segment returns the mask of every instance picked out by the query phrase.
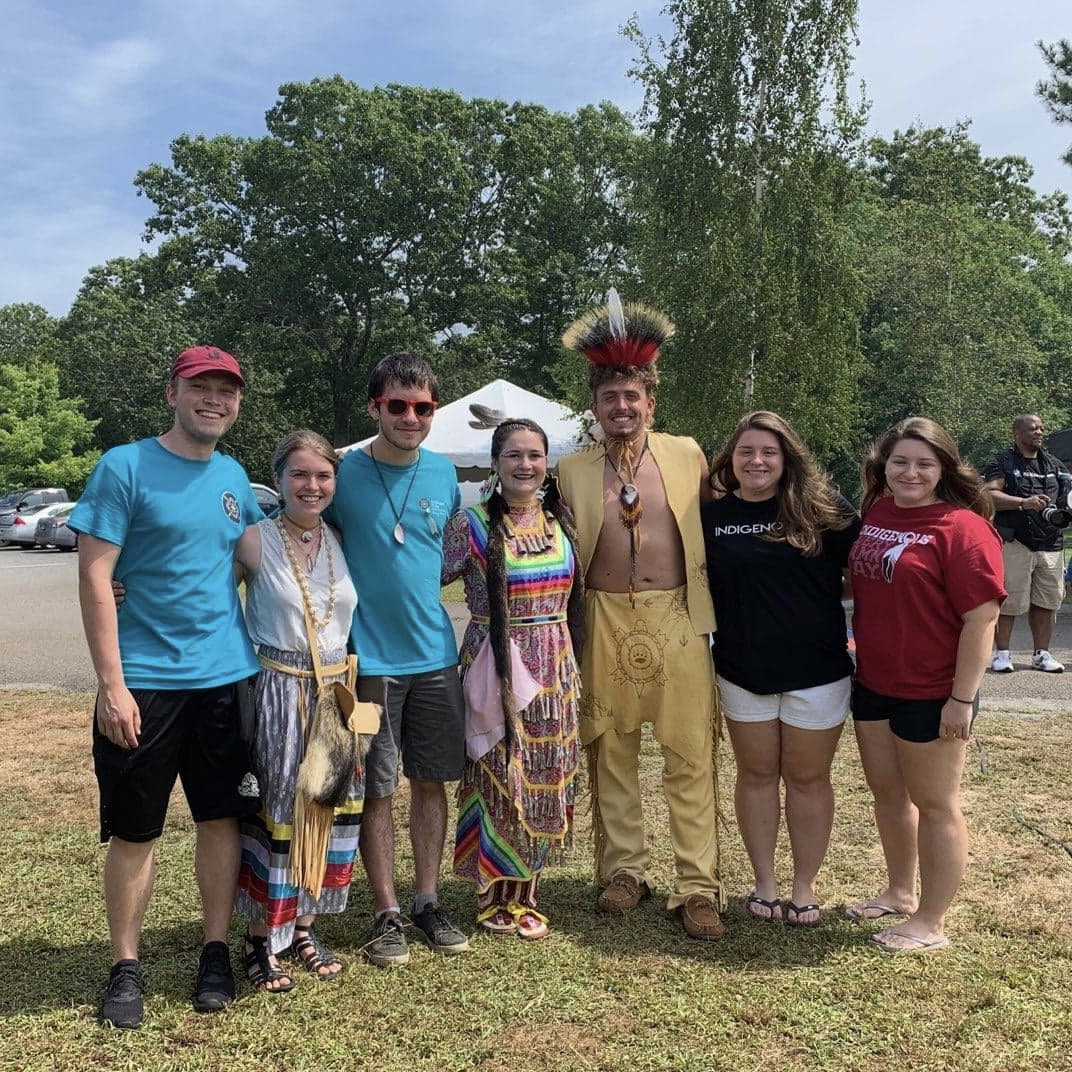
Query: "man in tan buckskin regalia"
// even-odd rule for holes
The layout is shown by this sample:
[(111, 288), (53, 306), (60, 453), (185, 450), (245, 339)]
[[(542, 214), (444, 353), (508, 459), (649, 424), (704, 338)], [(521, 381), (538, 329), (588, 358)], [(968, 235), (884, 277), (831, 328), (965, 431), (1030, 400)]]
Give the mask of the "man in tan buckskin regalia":
[(708, 494), (708, 467), (699, 445), (693, 439), (652, 432), (659, 347), (673, 332), (673, 325), (659, 312), (638, 303), (622, 304), (612, 289), (606, 305), (583, 316), (563, 335), (563, 344), (584, 354), (590, 363), (592, 407), (605, 439), (561, 460), (558, 471), (563, 497), (575, 513), (586, 586), (587, 626), (581, 664), (583, 688), (580, 733), (588, 753), (596, 844), (596, 879), (603, 887), (597, 905), (608, 913), (626, 914), (653, 892), (639, 783), (641, 725), (650, 722), (663, 754), (663, 779), (675, 865), (675, 883), (666, 906), (680, 915), (685, 931), (694, 938), (717, 939), (725, 933), (718, 911), (725, 903), (720, 878), (713, 761), (716, 699), (708, 635), (715, 628), (700, 521), (700, 499)]

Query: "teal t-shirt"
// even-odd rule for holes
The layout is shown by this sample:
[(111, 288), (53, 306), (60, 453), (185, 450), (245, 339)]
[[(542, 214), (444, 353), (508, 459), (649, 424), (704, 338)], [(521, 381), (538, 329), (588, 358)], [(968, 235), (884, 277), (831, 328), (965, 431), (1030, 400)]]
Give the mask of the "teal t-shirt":
[[(454, 465), (442, 455), (422, 449), (416, 462), (406, 467), (375, 462), (362, 449), (345, 454), (340, 464), (334, 501), (326, 516), (341, 530), (345, 558), (359, 595), (351, 634), (363, 676), (411, 675), (439, 670), (457, 663), (457, 649), (452, 623), (440, 599), (444, 528), (448, 518), (461, 507)], [(400, 545), (395, 539), (396, 511), (400, 512), (405, 539)]]
[(243, 467), (219, 452), (204, 461), (181, 457), (164, 448), (156, 439), (146, 439), (107, 451), (94, 470), (68, 522), (70, 528), (121, 547), (114, 576), (126, 586), (125, 601), (118, 611), (119, 646), (126, 687), (160, 690), (206, 688), (231, 683), (258, 672), (258, 664), (244, 625), (233, 569), (235, 547), (246, 526), (262, 516)]

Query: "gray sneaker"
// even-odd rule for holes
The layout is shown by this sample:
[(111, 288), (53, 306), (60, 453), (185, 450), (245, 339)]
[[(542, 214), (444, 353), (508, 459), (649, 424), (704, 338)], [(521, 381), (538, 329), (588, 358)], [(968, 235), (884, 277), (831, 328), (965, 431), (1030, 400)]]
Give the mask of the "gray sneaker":
[(469, 950), (469, 941), (465, 934), (454, 925), (444, 911), (436, 904), (430, 904), (419, 913), (411, 912), (410, 918), (427, 943), (430, 949), (436, 952), (447, 954), (456, 954)]
[(375, 919), (370, 940), (363, 946), (363, 954), (370, 963), (379, 967), (392, 967), (405, 965), (409, 961), (410, 956), (400, 917), (394, 913), (380, 916)]

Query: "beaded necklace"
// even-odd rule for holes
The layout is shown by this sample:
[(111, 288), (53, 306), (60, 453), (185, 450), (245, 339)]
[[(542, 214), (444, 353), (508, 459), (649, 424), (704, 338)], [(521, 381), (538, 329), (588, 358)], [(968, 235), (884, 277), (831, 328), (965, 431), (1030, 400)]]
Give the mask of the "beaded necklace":
[(323, 619), (316, 615), (305, 572), (300, 568), (292, 541), (280, 515), (276, 517), (276, 524), (281, 534), (283, 546), (302, 596), (306, 608), (317, 632), (322, 632), (332, 619), (336, 603), (337, 589), (330, 541), (327, 537), (323, 520), (320, 520), (321, 545), (326, 555), (329, 591), (328, 603)]
[(530, 506), (518, 507), (508, 507), (508, 511), (503, 515), (502, 524), (505, 536), (510, 542), (516, 557), (545, 553), (554, 546), (554, 530), (553, 519), (543, 512), (538, 502)]

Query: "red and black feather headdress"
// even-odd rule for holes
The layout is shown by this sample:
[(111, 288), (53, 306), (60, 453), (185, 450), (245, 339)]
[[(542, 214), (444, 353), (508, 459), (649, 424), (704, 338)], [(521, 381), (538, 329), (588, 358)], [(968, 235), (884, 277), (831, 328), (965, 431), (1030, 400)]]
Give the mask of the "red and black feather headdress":
[(584, 314), (570, 325), (560, 339), (565, 347), (582, 353), (593, 364), (605, 366), (645, 366), (658, 359), (660, 346), (674, 334), (674, 326), (667, 316), (651, 307), (639, 302), (622, 303), (615, 288), (608, 291), (606, 304)]

